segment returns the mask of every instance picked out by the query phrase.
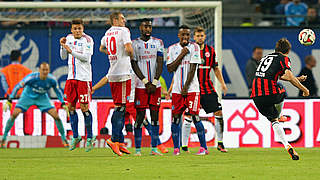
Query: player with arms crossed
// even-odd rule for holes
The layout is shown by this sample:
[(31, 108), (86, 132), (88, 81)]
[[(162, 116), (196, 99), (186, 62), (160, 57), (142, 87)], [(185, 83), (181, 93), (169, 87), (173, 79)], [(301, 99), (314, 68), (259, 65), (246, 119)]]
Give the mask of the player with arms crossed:
[[(202, 62), (199, 66), (198, 71), (198, 78), (200, 86), (200, 103), (202, 107), (206, 113), (214, 113), (215, 117), (215, 126), (217, 137), (218, 142), (217, 149), (222, 152), (228, 152), (224, 147), (223, 140), (223, 124), (224, 126), (222, 111), (222, 107), (218, 100), (218, 96), (213, 85), (212, 81), (210, 77), (210, 72), (212, 68), (216, 76), (221, 85), (223, 91), (225, 96), (227, 91), (227, 87), (224, 81), (221, 71), (218, 66), (218, 62), (215, 60), (216, 56), (214, 48), (204, 43), (206, 38), (205, 30), (201, 27), (197, 27), (194, 31), (194, 39), (196, 43), (200, 46), (200, 53)], [(184, 151), (188, 151), (188, 141), (191, 128), (191, 120), (185, 117), (182, 127), (182, 148)]]
[(200, 100), (199, 89), (199, 84), (197, 76), (197, 68), (198, 64), (201, 64), (200, 53), (200, 48), (196, 43), (190, 42), (190, 34), (191, 36), (190, 27), (183, 25), (179, 27), (178, 36), (180, 42), (172, 45), (168, 48), (167, 67), (169, 72), (174, 72), (174, 79), (172, 91), (172, 115), (173, 117), (171, 127), (172, 137), (174, 145), (174, 155), (180, 155), (180, 142), (181, 130), (180, 126), (181, 122), (181, 116), (186, 109), (189, 115), (190, 114), (193, 121), (196, 127), (199, 140), (201, 146), (197, 155), (204, 155), (208, 154), (205, 136), (205, 130), (203, 125), (199, 117)]
[(275, 52), (267, 55), (262, 58), (256, 72), (252, 87), (252, 92), (251, 96), (254, 102), (260, 113), (266, 117), (272, 124), (274, 132), (279, 138), (281, 142), (287, 150), (289, 154), (293, 160), (299, 160), (299, 156), (288, 142), (285, 137), (285, 133), (283, 128), (278, 120), (279, 120), (285, 96), (286, 96), (285, 90), (280, 87), (277, 83), (278, 79), (289, 81), (293, 85), (303, 91), (303, 96), (309, 96), (309, 90), (299, 82), (305, 80), (307, 76), (301, 76), (296, 78), (291, 71), (291, 64), (288, 55), (291, 49), (291, 44), (287, 39), (283, 38), (276, 43)]
[(107, 75), (100, 80), (95, 87), (95, 90), (101, 87), (109, 81), (111, 89), (112, 96), (115, 107), (111, 120), (112, 128), (112, 134), (111, 138), (106, 141), (108, 145), (117, 155), (122, 156), (122, 153), (131, 154), (126, 148), (124, 142), (124, 136), (122, 132), (124, 127), (126, 107), (126, 103), (128, 103), (131, 87), (131, 72), (130, 74), (131, 66), (130, 61), (133, 57), (133, 52), (132, 43), (130, 37), (130, 33), (129, 29), (125, 27), (125, 18), (123, 14), (119, 12), (113, 12), (110, 16), (110, 20), (112, 27), (107, 30), (104, 36), (101, 40), (100, 51), (108, 55), (110, 66), (109, 70)]
[(64, 93), (68, 102), (68, 106), (70, 111), (70, 119), (73, 135), (70, 150), (74, 150), (76, 146), (82, 139), (78, 134), (78, 116), (76, 110), (76, 104), (79, 100), (81, 110), (84, 116), (85, 126), (87, 133), (87, 140), (86, 147), (85, 151), (88, 152), (92, 150), (95, 139), (92, 132), (92, 115), (89, 109), (88, 103), (91, 101), (92, 77), (91, 62), (91, 57), (93, 54), (93, 47), (94, 43), (91, 37), (84, 33), (84, 27), (82, 19), (75, 19), (72, 21), (71, 30), (72, 34), (70, 34), (66, 37), (62, 37), (60, 40), (61, 49), (60, 47), (60, 56), (63, 60), (68, 58), (68, 75), (65, 87)]
[(65, 109), (68, 115), (68, 108), (65, 103), (63, 99), (63, 95), (59, 89), (58, 84), (56, 78), (50, 73), (50, 67), (48, 63), (44, 62), (40, 63), (39, 72), (32, 73), (28, 75), (21, 81), (16, 85), (12, 92), (9, 96), (7, 101), (4, 107), (4, 111), (11, 110), (12, 104), (12, 99), (15, 98), (19, 89), (24, 88), (22, 93), (9, 119), (6, 124), (4, 133), (0, 146), (4, 147), (5, 143), (8, 133), (14, 124), (15, 118), (22, 112), (26, 112), (30, 106), (35, 105), (43, 112), (46, 112), (53, 117), (54, 120), (62, 139), (64, 146), (67, 147), (68, 143), (66, 139), (65, 132), (63, 125), (61, 121), (55, 108), (50, 101), (47, 91), (53, 88), (58, 98), (62, 104), (61, 106)]
[[(136, 156), (141, 156), (141, 148), (142, 128), (144, 124), (149, 131), (151, 129), (151, 144), (152, 148), (150, 154), (153, 155), (163, 155), (157, 150), (157, 146), (164, 147), (158, 144), (159, 136), (159, 112), (161, 97), (161, 86), (159, 80), (160, 76), (162, 72), (163, 60), (163, 54), (164, 46), (162, 40), (151, 36), (152, 28), (152, 23), (151, 19), (142, 19), (140, 26), (140, 30), (141, 36), (133, 41), (134, 56), (131, 62), (132, 67), (134, 71), (138, 78), (135, 80), (137, 80), (135, 92), (135, 105), (137, 113), (136, 121), (134, 125), (135, 142), (136, 152)], [(144, 121), (146, 112), (146, 108), (150, 108), (151, 122), (151, 128), (147, 120)]]

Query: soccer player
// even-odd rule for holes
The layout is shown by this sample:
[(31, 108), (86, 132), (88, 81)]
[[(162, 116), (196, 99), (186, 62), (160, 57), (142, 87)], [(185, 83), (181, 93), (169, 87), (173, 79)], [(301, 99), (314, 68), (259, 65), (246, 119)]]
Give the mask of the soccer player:
[(201, 64), (200, 54), (200, 50), (199, 45), (190, 41), (191, 32), (189, 27), (185, 25), (179, 26), (178, 37), (180, 39), (179, 43), (173, 44), (168, 48), (167, 67), (169, 72), (174, 72), (174, 79), (172, 91), (172, 115), (173, 117), (171, 127), (172, 137), (174, 145), (174, 155), (178, 155), (180, 154), (181, 118), (182, 115), (185, 110), (190, 114), (193, 121), (196, 127), (199, 140), (201, 146), (197, 154), (198, 155), (204, 155), (208, 154), (208, 152), (205, 137), (205, 131), (202, 123), (199, 117), (200, 98), (199, 91), (200, 93), (198, 78), (196, 74), (197, 70), (198, 64)]
[(278, 85), (277, 84), (278, 79), (288, 81), (303, 92), (303, 96), (309, 96), (309, 90), (299, 82), (305, 80), (307, 76), (301, 76), (296, 78), (291, 71), (291, 63), (288, 54), (291, 49), (291, 44), (287, 39), (283, 38), (278, 40), (275, 47), (275, 52), (267, 55), (262, 58), (258, 67), (256, 71), (255, 77), (253, 80), (251, 97), (252, 97), (254, 102), (260, 113), (266, 117), (272, 124), (274, 132), (279, 138), (293, 160), (299, 160), (299, 156), (288, 142), (285, 137), (285, 133), (283, 128), (279, 122), (279, 120), (285, 96), (285, 90)]
[[(110, 16), (110, 20), (112, 27), (107, 30), (104, 36), (101, 40), (100, 51), (108, 55), (110, 66), (108, 73), (105, 77), (101, 79), (102, 82), (109, 81), (111, 89), (112, 96), (115, 107), (111, 120), (112, 128), (112, 137), (106, 141), (108, 145), (117, 155), (122, 156), (122, 153), (130, 154), (130, 151), (127, 150), (124, 143), (124, 137), (122, 131), (124, 125), (126, 108), (126, 104), (128, 100), (130, 95), (131, 85), (131, 79), (130, 72), (131, 66), (130, 61), (133, 57), (133, 52), (132, 43), (130, 37), (130, 33), (129, 29), (125, 27), (125, 18), (123, 14), (117, 11), (118, 12), (113, 12)], [(104, 83), (100, 83), (101, 86)]]
[[(217, 137), (218, 142), (217, 149), (222, 152), (228, 152), (224, 147), (223, 140), (223, 127), (224, 123), (223, 120), (222, 107), (218, 100), (218, 96), (213, 85), (212, 81), (210, 77), (210, 72), (212, 68), (216, 76), (221, 85), (223, 91), (225, 96), (227, 91), (227, 87), (224, 81), (221, 71), (218, 66), (218, 62), (215, 60), (216, 56), (214, 48), (206, 44), (204, 44), (206, 36), (205, 31), (202, 27), (197, 27), (194, 31), (194, 39), (196, 43), (200, 46), (200, 53), (202, 62), (199, 66), (198, 73), (198, 78), (200, 86), (200, 103), (202, 107), (206, 113), (214, 113), (215, 117), (215, 126)], [(186, 117), (183, 123), (182, 128), (182, 148), (184, 151), (188, 151), (188, 141), (191, 128), (191, 121), (189, 117)]]
[[(137, 156), (141, 156), (141, 146), (142, 128), (144, 124), (148, 130), (151, 136), (151, 144), (152, 148), (150, 154), (153, 155), (163, 155), (157, 150), (157, 146), (162, 147), (158, 142), (159, 138), (159, 111), (161, 99), (161, 87), (159, 79), (162, 72), (163, 60), (163, 54), (164, 46), (162, 40), (151, 36), (152, 30), (152, 23), (151, 19), (142, 19), (139, 27), (141, 36), (133, 41), (134, 56), (131, 62), (132, 67), (134, 71), (138, 78), (135, 80), (137, 80), (135, 92), (135, 105), (137, 113), (136, 120), (134, 127), (136, 154)], [(146, 108), (150, 108), (151, 122), (151, 127), (147, 120), (144, 121), (145, 118)]]
[(92, 133), (92, 115), (89, 109), (88, 103), (91, 101), (92, 77), (91, 62), (91, 57), (93, 54), (93, 47), (94, 43), (91, 37), (84, 33), (84, 27), (82, 19), (73, 19), (71, 27), (71, 34), (66, 37), (62, 37), (60, 40), (61, 49), (60, 47), (60, 56), (63, 60), (68, 58), (68, 75), (65, 87), (64, 93), (68, 102), (68, 106), (70, 111), (70, 119), (73, 135), (70, 150), (74, 150), (76, 146), (82, 139), (78, 134), (78, 116), (76, 110), (76, 104), (79, 100), (81, 110), (83, 114), (85, 123), (85, 127), (87, 132), (87, 139), (85, 152), (89, 152), (93, 149), (93, 145), (95, 138)]
[(47, 93), (50, 88), (53, 88), (58, 98), (62, 104), (61, 106), (65, 109), (68, 114), (68, 108), (63, 100), (63, 96), (61, 92), (58, 87), (57, 79), (50, 73), (50, 67), (48, 63), (44, 62), (40, 63), (39, 72), (32, 73), (28, 75), (21, 81), (16, 85), (12, 92), (9, 96), (7, 101), (5, 105), (5, 112), (7, 109), (11, 110), (12, 104), (12, 99), (15, 98), (19, 89), (24, 88), (22, 93), (9, 119), (6, 124), (4, 133), (3, 138), (0, 145), (4, 148), (5, 143), (8, 133), (12, 127), (17, 116), (22, 112), (27, 111), (30, 106), (35, 105), (43, 112), (46, 112), (52, 116), (59, 131), (64, 145), (66, 147), (68, 146), (68, 142), (67, 142), (63, 125), (54, 106), (53, 106)]

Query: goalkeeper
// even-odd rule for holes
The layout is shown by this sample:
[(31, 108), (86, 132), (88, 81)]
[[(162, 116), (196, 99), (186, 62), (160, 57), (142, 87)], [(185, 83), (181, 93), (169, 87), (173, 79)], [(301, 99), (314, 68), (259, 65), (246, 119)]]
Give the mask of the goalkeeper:
[(32, 73), (27, 76), (21, 81), (17, 84), (13, 90), (4, 106), (4, 111), (11, 110), (12, 104), (12, 100), (16, 95), (19, 89), (24, 87), (22, 94), (17, 103), (14, 109), (12, 114), (6, 124), (4, 134), (0, 146), (4, 147), (5, 143), (8, 133), (12, 127), (16, 118), (21, 112), (25, 112), (30, 106), (35, 105), (43, 112), (46, 112), (51, 115), (54, 119), (57, 127), (61, 135), (62, 140), (65, 147), (67, 147), (68, 143), (66, 139), (64, 128), (61, 120), (60, 119), (56, 110), (50, 101), (47, 91), (53, 88), (58, 98), (62, 104), (62, 106), (66, 111), (69, 116), (68, 109), (63, 99), (63, 96), (61, 92), (58, 87), (57, 79), (50, 73), (50, 67), (48, 63), (44, 62), (40, 63), (39, 72)]

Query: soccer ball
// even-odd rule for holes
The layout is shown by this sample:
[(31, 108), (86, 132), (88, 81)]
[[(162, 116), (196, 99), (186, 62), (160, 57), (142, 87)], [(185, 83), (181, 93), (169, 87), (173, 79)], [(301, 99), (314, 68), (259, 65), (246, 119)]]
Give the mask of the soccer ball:
[(310, 29), (304, 29), (300, 31), (298, 38), (299, 41), (302, 45), (309, 46), (313, 44), (314, 44), (316, 36), (315, 35), (314, 31)]

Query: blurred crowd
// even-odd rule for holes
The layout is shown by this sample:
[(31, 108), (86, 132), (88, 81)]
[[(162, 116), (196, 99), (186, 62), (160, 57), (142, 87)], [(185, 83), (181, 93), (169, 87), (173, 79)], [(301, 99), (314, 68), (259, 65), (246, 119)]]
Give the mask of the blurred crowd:
[[(255, 12), (263, 14), (267, 16), (263, 20), (267, 22), (270, 21), (270, 25), (293, 26), (306, 26), (311, 27), (320, 26), (319, 15), (320, 0), (250, 0), (251, 4), (255, 5)], [(275, 14), (277, 16), (271, 16)]]

